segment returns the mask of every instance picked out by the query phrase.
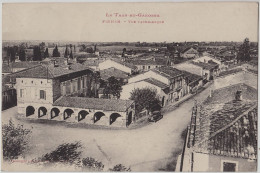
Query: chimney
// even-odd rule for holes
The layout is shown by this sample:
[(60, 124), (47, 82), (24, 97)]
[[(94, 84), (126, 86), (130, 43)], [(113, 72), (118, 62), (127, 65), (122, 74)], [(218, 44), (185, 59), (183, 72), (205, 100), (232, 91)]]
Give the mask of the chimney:
[(240, 90), (238, 90), (235, 95), (235, 100), (238, 101), (242, 101), (242, 91)]
[(68, 68), (65, 69), (71, 70), (71, 66), (70, 65), (66, 67)]
[(209, 98), (210, 97), (212, 97), (212, 89), (210, 88)]
[(58, 67), (57, 61), (55, 60), (53, 61), (54, 67)]

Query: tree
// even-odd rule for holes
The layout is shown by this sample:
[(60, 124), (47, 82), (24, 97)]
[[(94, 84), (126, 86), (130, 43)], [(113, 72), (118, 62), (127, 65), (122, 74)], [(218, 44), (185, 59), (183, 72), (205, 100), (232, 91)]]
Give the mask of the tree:
[(122, 90), (122, 85), (120, 81), (118, 80), (113, 76), (109, 78), (108, 77), (108, 81), (107, 84), (104, 89), (104, 95), (106, 95), (108, 97), (110, 94), (118, 98), (118, 99), (120, 98), (120, 94)]
[(22, 61), (26, 61), (26, 57), (25, 50), (24, 49), (20, 49), (19, 54), (19, 60)]
[(100, 76), (100, 72), (94, 72), (92, 76), (92, 86), (94, 87), (92, 87), (94, 91), (92, 91), (94, 97), (98, 97), (98, 89), (100, 82), (101, 77)]
[(86, 47), (86, 52), (89, 53), (93, 53), (94, 51), (92, 47), (88, 47), (87, 49)]
[(41, 58), (44, 58), (45, 48), (46, 47), (44, 42), (43, 42), (39, 44), (39, 46)]
[(9, 49), (10, 57), (10, 61), (13, 62), (15, 61), (15, 58), (16, 52), (14, 47), (10, 47)]
[(34, 46), (33, 51), (33, 61), (41, 61), (42, 59), (41, 51), (39, 46)]
[(126, 48), (123, 48), (122, 53), (122, 57), (124, 57), (126, 52)]
[(65, 54), (64, 52), (64, 57), (67, 58), (69, 54), (68, 48), (66, 44)]
[(104, 167), (103, 163), (98, 161), (93, 158), (89, 157), (85, 158), (82, 159), (82, 164), (83, 168), (87, 168), (88, 170), (92, 172), (92, 171), (99, 172), (103, 171)]
[(152, 108), (158, 105), (159, 105), (160, 102), (157, 96), (157, 91), (155, 89), (147, 88), (141, 88), (143, 89), (136, 88), (138, 89), (134, 89), (131, 93), (130, 100), (134, 100), (135, 102), (136, 108), (136, 112), (138, 113), (142, 111), (144, 109), (149, 110), (147, 111), (152, 111)]
[(82, 52), (86, 50), (86, 46), (87, 45), (83, 44), (81, 45), (79, 50)]
[(58, 49), (57, 45), (56, 45), (53, 51), (53, 57), (60, 57), (60, 51), (59, 53)]
[(72, 48), (69, 56), (69, 58), (73, 59), (73, 57)]
[(131, 169), (124, 166), (125, 165), (119, 164), (117, 165), (116, 165), (111, 169), (110, 167), (109, 171), (114, 172), (131, 172)]
[(245, 61), (249, 61), (251, 60), (250, 53), (250, 43), (248, 38), (246, 38), (241, 46), (240, 46), (237, 58), (238, 60), (243, 62)]
[(23, 125), (18, 124), (16, 127), (11, 119), (10, 119), (8, 124), (4, 124), (2, 127), (2, 139), (3, 153), (3, 157), (5, 160), (9, 160), (18, 159), (19, 156), (23, 156), (28, 148), (29, 138), (30, 138), (31, 130), (29, 129), (24, 128)]
[(48, 49), (47, 47), (44, 53), (44, 58), (50, 57), (49, 56), (49, 54)]
[(62, 163), (77, 164), (80, 162), (80, 158), (82, 151), (78, 151), (78, 149), (82, 148), (82, 146), (79, 141), (74, 143), (65, 143), (60, 145), (53, 151), (44, 155), (38, 159), (38, 161), (45, 162), (55, 163), (59, 162)]

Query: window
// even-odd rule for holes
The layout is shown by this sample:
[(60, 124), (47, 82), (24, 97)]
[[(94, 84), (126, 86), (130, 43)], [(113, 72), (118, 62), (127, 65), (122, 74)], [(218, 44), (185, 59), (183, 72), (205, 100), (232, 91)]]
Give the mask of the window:
[(46, 101), (46, 91), (42, 90), (40, 90), (40, 99), (45, 99)]
[(150, 69), (150, 66), (148, 66), (148, 69)]
[(24, 97), (24, 89), (20, 89), (20, 96), (21, 98)]
[(143, 69), (145, 69), (145, 66), (143, 66)]
[(224, 172), (237, 172), (238, 170), (238, 162), (234, 161), (221, 161), (221, 171)]

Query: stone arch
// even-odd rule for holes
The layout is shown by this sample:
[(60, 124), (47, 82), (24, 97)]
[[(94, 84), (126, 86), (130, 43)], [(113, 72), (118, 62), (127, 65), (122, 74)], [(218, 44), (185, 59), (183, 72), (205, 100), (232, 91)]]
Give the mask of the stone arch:
[(35, 108), (32, 106), (28, 106), (26, 109), (26, 117), (27, 117), (34, 114), (35, 112)]
[(106, 115), (102, 112), (96, 112), (94, 115), (94, 123), (95, 123), (100, 120), (103, 116), (104, 116)]
[(38, 118), (42, 117), (46, 115), (47, 115), (47, 109), (44, 107), (40, 107), (38, 110)]
[(73, 110), (68, 108), (69, 109), (65, 109), (63, 114), (64, 120), (65, 120), (71, 117), (74, 112)]
[(88, 111), (82, 110), (78, 113), (78, 121), (80, 121), (84, 119), (85, 119), (85, 117), (90, 113), (86, 112)]
[(110, 115), (109, 122), (110, 125), (114, 123), (118, 117), (120, 117), (122, 116), (118, 113), (113, 113)]
[(59, 116), (60, 110), (57, 108), (52, 108), (51, 111), (51, 119), (55, 118), (55, 117)]

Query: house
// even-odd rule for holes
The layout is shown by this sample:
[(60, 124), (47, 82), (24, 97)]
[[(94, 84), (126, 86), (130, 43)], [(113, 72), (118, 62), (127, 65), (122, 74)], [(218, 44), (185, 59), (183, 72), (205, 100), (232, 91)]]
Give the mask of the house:
[(17, 105), (19, 114), (27, 118), (46, 119), (51, 120), (73, 122), (80, 122), (90, 124), (109, 126), (111, 125), (116, 126), (125, 127), (132, 123), (134, 119), (135, 111), (134, 113), (135, 107), (134, 102), (130, 100), (116, 100), (92, 98), (87, 98), (95, 80), (92, 80), (93, 76), (93, 71), (89, 68), (81, 64), (76, 63), (74, 64), (56, 64), (54, 60), (54, 64), (43, 65), (43, 64), (20, 72), (16, 74), (16, 82), (15, 87), (17, 90)]
[(220, 65), (224, 62), (222, 61), (217, 59), (210, 56), (201, 56), (203, 57), (199, 57), (193, 60), (195, 62), (199, 62), (210, 63), (210, 61), (212, 61)]
[(167, 58), (158, 58), (152, 57), (154, 58), (144, 59), (136, 59), (128, 61), (129, 62), (136, 66), (139, 72), (148, 71), (148, 70), (160, 67), (170, 65), (168, 66), (172, 65), (172, 62)]
[(237, 55), (237, 53), (235, 51), (231, 50), (225, 50), (220, 52), (216, 55), (222, 59), (224, 59), (226, 61), (230, 61), (236, 59)]
[(137, 68), (136, 66), (132, 64), (119, 59), (108, 59), (100, 63), (99, 64), (99, 70), (102, 70), (107, 69), (112, 67), (125, 72), (129, 74), (131, 74), (137, 72)]
[(178, 158), (176, 169), (176, 171), (191, 172), (253, 172), (257, 171), (257, 121), (258, 117), (257, 110), (257, 90), (249, 86), (240, 83), (240, 84), (233, 85), (218, 89), (210, 93), (209, 97), (201, 105), (197, 105), (193, 108), (191, 122), (188, 128), (186, 139), (182, 153)]
[(198, 89), (202, 87), (203, 83), (202, 77), (198, 75), (191, 73), (190, 73), (187, 71), (182, 70), (183, 74), (184, 72), (184, 77), (186, 81), (186, 83), (188, 86), (188, 93), (193, 93), (197, 92)]
[(167, 66), (163, 66), (148, 71), (135, 76), (128, 79), (128, 82), (129, 84), (135, 82), (144, 80), (150, 78), (156, 79), (156, 80), (169, 86), (168, 97), (163, 99), (164, 100), (166, 100), (164, 104), (166, 105), (169, 103), (174, 102), (178, 100), (182, 97), (186, 95), (188, 92), (188, 87), (186, 83), (186, 81), (184, 77), (184, 73), (181, 71), (175, 68)]
[(160, 100), (161, 104), (161, 106), (164, 106), (166, 104), (166, 100), (168, 100), (169, 88), (170, 87), (166, 84), (155, 79), (151, 78), (148, 78), (143, 80), (130, 83), (127, 84), (122, 86), (122, 91), (120, 95), (120, 98), (123, 99), (130, 99), (131, 95), (131, 93), (133, 90), (139, 88), (137, 89), (149, 88), (156, 91), (158, 95), (158, 99)]
[(202, 76), (204, 76), (204, 78), (208, 80), (213, 80), (217, 75), (218, 77), (219, 71), (220, 73), (219, 64), (216, 63), (212, 61), (208, 63), (198, 62), (193, 62), (191, 63), (202, 68), (203, 72)]
[(224, 60), (222, 60), (219, 58), (214, 57), (210, 56), (201, 56), (203, 57), (199, 57), (193, 60), (193, 62), (197, 62), (200, 63), (198, 62), (207, 63), (211, 63), (211, 64), (215, 63), (219, 65), (219, 70), (223, 70), (227, 68), (227, 67), (224, 62)]
[(77, 62), (81, 63), (86, 66), (96, 71), (100, 70), (99, 69), (99, 65), (100, 63), (105, 61), (107, 59), (102, 59), (98, 58), (100, 59), (88, 59), (83, 62), (80, 61), (80, 60)]
[(100, 74), (101, 79), (102, 79), (106, 81), (108, 80), (108, 78), (112, 77), (112, 76), (116, 78), (116, 79), (125, 82), (123, 83), (127, 83), (129, 77), (128, 73), (125, 72), (117, 69), (113, 67), (110, 68), (98, 71), (100, 72)]
[(184, 49), (181, 53), (181, 57), (188, 59), (194, 58), (198, 57), (199, 53), (197, 50), (191, 47)]
[(191, 61), (182, 63), (178, 64), (175, 64), (174, 67), (180, 70), (184, 70), (189, 72), (203, 77), (203, 80), (208, 80), (212, 79), (218, 75), (220, 71), (219, 69), (219, 65), (218, 64), (213, 62), (209, 63), (199, 62), (198, 62)]

